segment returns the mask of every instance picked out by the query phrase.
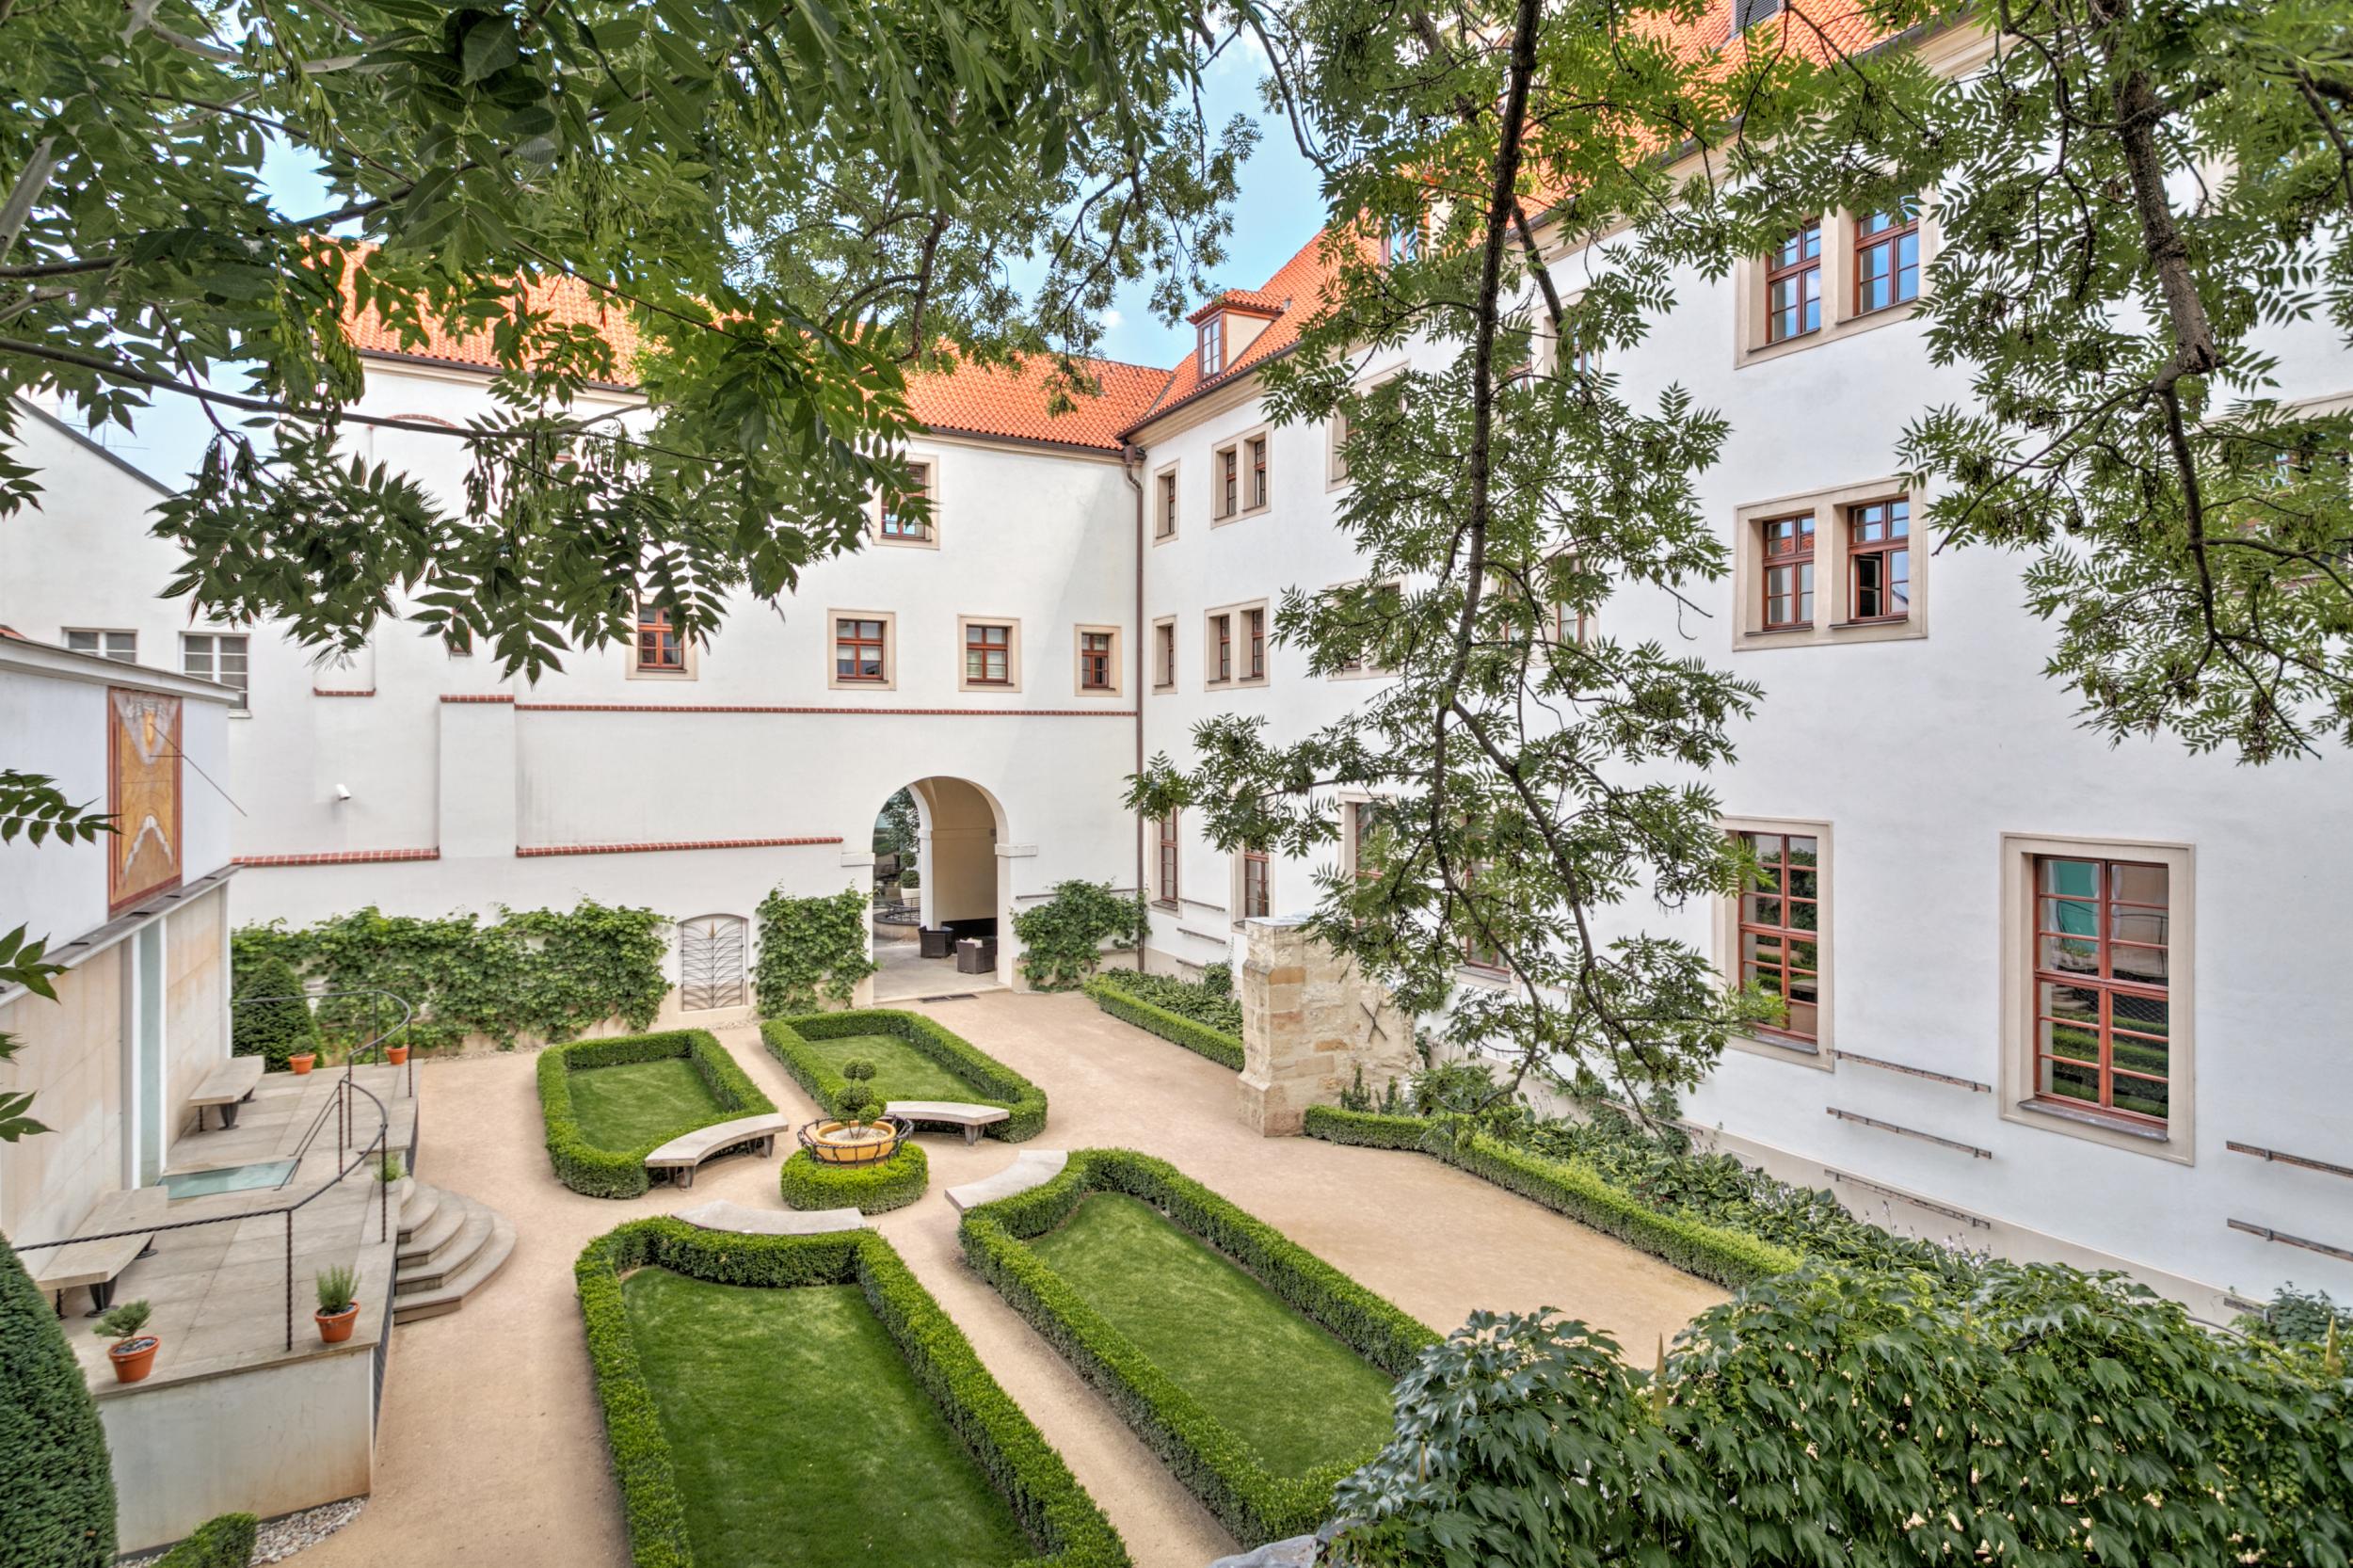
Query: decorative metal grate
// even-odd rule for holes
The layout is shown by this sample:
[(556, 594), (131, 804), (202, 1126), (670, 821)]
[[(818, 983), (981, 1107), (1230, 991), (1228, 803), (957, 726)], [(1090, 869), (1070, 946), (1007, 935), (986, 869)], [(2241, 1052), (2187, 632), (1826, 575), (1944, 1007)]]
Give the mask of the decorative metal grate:
[(741, 917), (721, 914), (696, 918), (680, 922), (680, 1005), (683, 1010), (697, 1011), (745, 1006), (745, 953), (747, 922)]

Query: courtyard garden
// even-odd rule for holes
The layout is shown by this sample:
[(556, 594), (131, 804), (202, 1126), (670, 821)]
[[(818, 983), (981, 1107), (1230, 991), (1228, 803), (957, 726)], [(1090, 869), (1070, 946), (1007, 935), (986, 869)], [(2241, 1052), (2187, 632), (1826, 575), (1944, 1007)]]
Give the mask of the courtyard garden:
[[(1048, 1101), (1043, 1090), (934, 1019), (919, 1014), (887, 1009), (869, 1009), (770, 1019), (760, 1027), (765, 1048), (806, 1092), (837, 1115), (851, 1099), (863, 1100), (869, 1092), (882, 1101), (927, 1101), (1001, 1107), (1009, 1116), (986, 1128), (988, 1136), (1015, 1143), (1034, 1137), (1046, 1125)], [(855, 1062), (872, 1064), (872, 1075), (855, 1081), (844, 1075), (844, 1067)]]
[(715, 1037), (705, 1031), (683, 1030), (585, 1041), (547, 1048), (537, 1057), (536, 1075), (548, 1152), (557, 1178), (572, 1190), (591, 1196), (623, 1198), (638, 1196), (651, 1185), (646, 1160), (662, 1144), (693, 1130), (776, 1109)]

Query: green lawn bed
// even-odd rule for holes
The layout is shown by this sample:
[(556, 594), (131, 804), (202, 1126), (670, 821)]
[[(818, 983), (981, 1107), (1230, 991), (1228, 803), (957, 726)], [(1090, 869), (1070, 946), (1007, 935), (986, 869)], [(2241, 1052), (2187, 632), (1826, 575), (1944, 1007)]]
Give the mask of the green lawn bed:
[(649, 1142), (658, 1144), (708, 1122), (724, 1110), (694, 1065), (682, 1057), (574, 1071), (569, 1078), (573, 1112), (584, 1138), (607, 1148), (626, 1148)]
[(761, 1024), (762, 1043), (792, 1077), (830, 1113), (838, 1114), (848, 1086), (840, 1069), (847, 1061), (863, 1058), (879, 1069), (868, 1088), (883, 1100), (931, 1099), (1001, 1106), (1009, 1117), (984, 1129), (987, 1137), (1014, 1143), (1032, 1138), (1044, 1129), (1048, 1110), (1047, 1096), (1032, 1083), (928, 1016), (900, 1010), (868, 1009), (770, 1019)]
[(771, 1564), (777, 1568), (921, 1568), (933, 1564), (998, 1565), (1035, 1556), (1012, 1514), (938, 1410), (915, 1383), (903, 1357), (854, 1284), (779, 1289), (710, 1283), (647, 1267), (623, 1282), (622, 1294), (638, 1356), (669, 1444), (696, 1561), (713, 1564)]
[(1334, 1488), (1391, 1437), (1389, 1387), (1438, 1336), (1399, 1309), (1165, 1162), (1124, 1149), (1077, 1150), (1063, 1174), (1041, 1187), (968, 1210), (959, 1227), (967, 1260), (1107, 1399), (1140, 1437), (1237, 1538), (1254, 1544), (1313, 1530), (1328, 1514)]
[(1120, 1192), (1090, 1195), (1060, 1227), (1031, 1241), (1031, 1250), (1214, 1417), (1237, 1432), (1270, 1472), (1291, 1478), (1379, 1448), (1393, 1434), (1390, 1377), (1291, 1308), (1250, 1274), (1142, 1201)]
[(716, 1234), (664, 1216), (626, 1224), (587, 1245), (574, 1269), (591, 1363), (636, 1568), (1128, 1568), (1119, 1538), (1056, 1453), (979, 1362), (968, 1343), (883, 1237), (871, 1231), (802, 1237)]
[(658, 1145), (696, 1128), (776, 1110), (713, 1035), (705, 1031), (686, 1030), (576, 1042), (544, 1048), (536, 1066), (548, 1150), (556, 1177), (573, 1191), (597, 1197), (628, 1198), (644, 1193), (651, 1182), (643, 1160)]

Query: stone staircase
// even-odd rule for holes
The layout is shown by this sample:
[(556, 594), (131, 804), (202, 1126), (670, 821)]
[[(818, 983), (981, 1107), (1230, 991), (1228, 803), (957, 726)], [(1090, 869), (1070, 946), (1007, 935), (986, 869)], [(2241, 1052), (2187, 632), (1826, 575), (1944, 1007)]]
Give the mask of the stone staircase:
[(392, 1320), (395, 1324), (455, 1311), (505, 1263), (515, 1246), (515, 1231), (506, 1218), (468, 1197), (404, 1176), (391, 1195), (397, 1207), (397, 1246)]

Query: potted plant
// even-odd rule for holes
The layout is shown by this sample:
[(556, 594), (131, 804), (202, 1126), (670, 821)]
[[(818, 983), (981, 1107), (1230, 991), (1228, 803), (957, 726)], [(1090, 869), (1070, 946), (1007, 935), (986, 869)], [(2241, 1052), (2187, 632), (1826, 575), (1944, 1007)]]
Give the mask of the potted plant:
[(356, 1297), (357, 1272), (349, 1266), (337, 1265), (319, 1271), (315, 1275), (315, 1289), (318, 1308), (314, 1316), (323, 1342), (330, 1344), (345, 1342), (352, 1334), (360, 1304)]
[(411, 1047), (405, 1042), (388, 1045), (385, 1049), (385, 1054), (388, 1064), (394, 1066), (403, 1065), (408, 1062)]
[(316, 1059), (316, 1051), (312, 1048), (306, 1048), (300, 1051), (290, 1054), (288, 1058), (288, 1066), (295, 1075), (306, 1075), (312, 1071)]
[(141, 1334), (152, 1315), (152, 1305), (143, 1299), (112, 1307), (101, 1319), (93, 1331), (98, 1336), (114, 1340), (107, 1352), (119, 1382), (131, 1384), (148, 1377), (160, 1344), (159, 1337)]
[(837, 1165), (860, 1165), (887, 1160), (895, 1154), (908, 1128), (884, 1114), (884, 1104), (868, 1085), (876, 1071), (872, 1064), (854, 1059), (841, 1068), (847, 1084), (835, 1097), (836, 1118), (808, 1124), (800, 1130), (799, 1141), (816, 1161)]
[(387, 1151), (381, 1155), (375, 1165), (373, 1174), (377, 1181), (388, 1184), (400, 1180), (405, 1175), (405, 1160), (398, 1151)]

